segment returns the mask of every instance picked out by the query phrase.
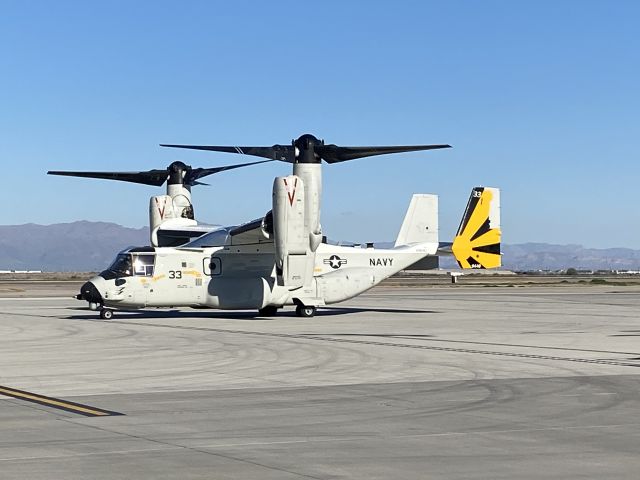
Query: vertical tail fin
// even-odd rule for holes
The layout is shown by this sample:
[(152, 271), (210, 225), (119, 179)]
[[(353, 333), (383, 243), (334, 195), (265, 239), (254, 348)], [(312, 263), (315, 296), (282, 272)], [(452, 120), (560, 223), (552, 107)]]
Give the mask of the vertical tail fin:
[(452, 246), (452, 251), (461, 268), (474, 268), (478, 269), (493, 268), (501, 266), (500, 191), (496, 188), (484, 187), (474, 187)]
[(395, 243), (395, 247), (419, 243), (431, 242), (437, 244), (438, 242), (438, 199), (437, 195), (427, 194), (414, 194)]

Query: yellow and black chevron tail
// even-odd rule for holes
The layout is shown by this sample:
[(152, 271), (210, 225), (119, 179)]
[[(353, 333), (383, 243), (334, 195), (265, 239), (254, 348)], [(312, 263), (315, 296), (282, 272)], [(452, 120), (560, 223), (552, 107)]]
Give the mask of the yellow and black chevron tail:
[(452, 246), (452, 251), (461, 268), (471, 268), (478, 269), (495, 268), (501, 266), (501, 253), (500, 244), (501, 240), (500, 219), (500, 197), (498, 189), (486, 187), (475, 187), (472, 192), (460, 225)]

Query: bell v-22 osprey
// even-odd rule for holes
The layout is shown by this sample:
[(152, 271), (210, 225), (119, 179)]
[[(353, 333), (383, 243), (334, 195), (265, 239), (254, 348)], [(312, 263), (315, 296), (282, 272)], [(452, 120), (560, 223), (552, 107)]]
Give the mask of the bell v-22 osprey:
[(105, 319), (112, 318), (114, 310), (178, 307), (226, 309), (254, 309), (264, 316), (272, 316), (283, 306), (295, 306), (297, 316), (312, 317), (318, 307), (341, 302), (361, 294), (390, 276), (429, 256), (453, 254), (462, 268), (492, 268), (500, 266), (500, 214), (499, 191), (494, 188), (477, 187), (473, 189), (454, 241), (450, 243), (439, 243), (437, 196), (428, 194), (413, 195), (394, 247), (382, 249), (371, 247), (334, 245), (325, 243), (320, 221), (321, 187), (321, 162), (334, 163), (375, 155), (446, 148), (450, 145), (432, 145), (377, 147), (343, 147), (328, 145), (307, 133), (288, 145), (275, 145), (271, 147), (243, 147), (176, 145), (163, 146), (251, 155), (293, 163), (293, 175), (275, 178), (273, 184), (272, 209), (262, 218), (235, 227), (219, 227), (180, 247), (147, 247), (131, 248), (119, 253), (111, 266), (84, 284), (77, 298), (84, 300)]

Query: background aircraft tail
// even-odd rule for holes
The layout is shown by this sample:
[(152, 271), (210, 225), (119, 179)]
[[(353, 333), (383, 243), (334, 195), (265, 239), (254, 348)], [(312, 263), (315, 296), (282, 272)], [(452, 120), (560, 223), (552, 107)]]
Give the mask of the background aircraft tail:
[(472, 191), (465, 211), (452, 246), (452, 252), (461, 268), (471, 268), (478, 269), (495, 268), (501, 266), (500, 190), (488, 187), (475, 187)]

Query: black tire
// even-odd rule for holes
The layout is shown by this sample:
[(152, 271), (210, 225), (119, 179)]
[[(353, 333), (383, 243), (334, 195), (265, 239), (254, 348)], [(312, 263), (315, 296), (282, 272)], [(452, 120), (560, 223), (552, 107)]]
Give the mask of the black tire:
[(278, 308), (278, 307), (272, 305), (268, 305), (258, 310), (259, 315), (265, 317), (275, 316), (277, 314)]
[(300, 306), (296, 307), (296, 315), (300, 317), (306, 318), (310, 318), (314, 316), (316, 312), (316, 307), (312, 306)]
[(113, 319), (113, 311), (109, 309), (102, 309), (100, 312), (100, 318), (106, 320), (110, 320), (112, 317)]

